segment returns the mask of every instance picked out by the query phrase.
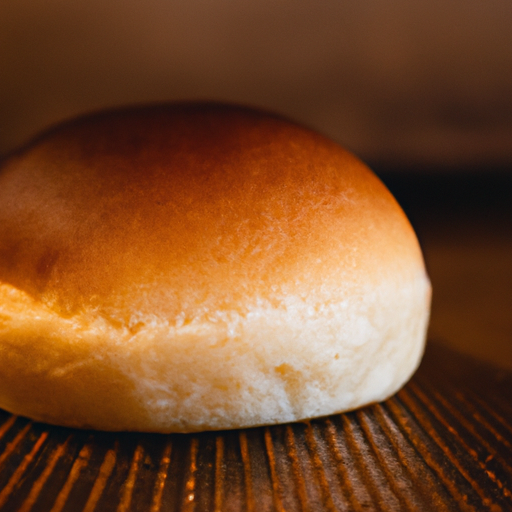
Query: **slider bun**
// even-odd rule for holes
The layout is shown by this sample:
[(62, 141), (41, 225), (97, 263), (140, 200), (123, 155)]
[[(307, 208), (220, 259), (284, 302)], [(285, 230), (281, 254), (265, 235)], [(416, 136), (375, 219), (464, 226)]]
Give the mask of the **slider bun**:
[(0, 172), (0, 408), (38, 420), (73, 427), (115, 430), (178, 432), (237, 428), (306, 419), (344, 411), (388, 398), (408, 380), (422, 356), (430, 303), (430, 287), (416, 236), (400, 207), (379, 179), (358, 159), (328, 139), (277, 116), (245, 108), (214, 104), (178, 104), (110, 111), (85, 117), (54, 128), (4, 162)]

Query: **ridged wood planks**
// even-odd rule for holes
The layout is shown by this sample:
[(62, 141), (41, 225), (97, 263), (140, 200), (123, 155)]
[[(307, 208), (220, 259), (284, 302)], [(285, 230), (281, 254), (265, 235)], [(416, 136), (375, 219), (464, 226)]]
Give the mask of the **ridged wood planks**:
[(485, 366), (432, 344), (419, 371), (405, 388), (389, 400), (352, 412), (308, 422), (236, 431), (183, 435), (158, 435), (80, 431), (41, 424), (0, 411), (0, 512), (127, 512), (131, 511), (170, 512), (359, 511), (380, 510), (403, 511), (512, 511), (512, 377), (510, 373)]

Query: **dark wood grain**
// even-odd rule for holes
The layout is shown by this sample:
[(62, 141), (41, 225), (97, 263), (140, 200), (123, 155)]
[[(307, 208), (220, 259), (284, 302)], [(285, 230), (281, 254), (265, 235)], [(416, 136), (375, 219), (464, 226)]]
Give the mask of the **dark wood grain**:
[(512, 510), (512, 373), (482, 363), (431, 342), (419, 372), (398, 394), (385, 402), (353, 412), (307, 422), (246, 430), (185, 435), (158, 435), (92, 432), (53, 427), (0, 412), (0, 510), (21, 512), (164, 511), (354, 511), (383, 510), (398, 511)]

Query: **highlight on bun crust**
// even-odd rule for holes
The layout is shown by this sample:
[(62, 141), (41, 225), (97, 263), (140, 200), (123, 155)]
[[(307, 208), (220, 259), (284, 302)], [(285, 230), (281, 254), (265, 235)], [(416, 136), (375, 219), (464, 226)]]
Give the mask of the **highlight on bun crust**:
[(121, 109), (94, 114), (56, 127), (5, 161), (0, 171), (0, 408), (44, 422), (82, 428), (163, 432), (183, 432), (236, 428), (301, 420), (345, 411), (390, 397), (406, 382), (417, 367), (423, 351), (430, 304), (430, 287), (418, 242), (408, 220), (388, 190), (362, 162), (329, 139), (275, 115), (236, 106), (191, 103)]

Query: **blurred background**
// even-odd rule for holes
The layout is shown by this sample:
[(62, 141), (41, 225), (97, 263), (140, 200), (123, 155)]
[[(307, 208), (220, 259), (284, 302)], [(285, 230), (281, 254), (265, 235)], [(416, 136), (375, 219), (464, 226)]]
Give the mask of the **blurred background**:
[(512, 368), (512, 4), (511, 0), (346, 0), (259, 0), (251, 2), (228, 0), (147, 0), (138, 3), (132, 0), (0, 0), (0, 159), (44, 127), (83, 112), (123, 104), (189, 99), (213, 99), (244, 103), (281, 112), (335, 139), (369, 163), (398, 197), (419, 234), (434, 287), (434, 301), (430, 338), (503, 367)]
[(1, 0), (0, 5), (0, 154), (7, 152), (46, 125), (84, 111), (119, 104), (177, 99), (210, 98), (253, 104), (280, 111), (333, 137), (367, 160), (410, 166), (447, 166), (508, 165), (512, 160), (512, 5), (511, 0), (376, 0), (350, 1), (328, 0), (259, 0), (251, 2), (228, 0), (148, 0), (139, 3), (132, 0)]

